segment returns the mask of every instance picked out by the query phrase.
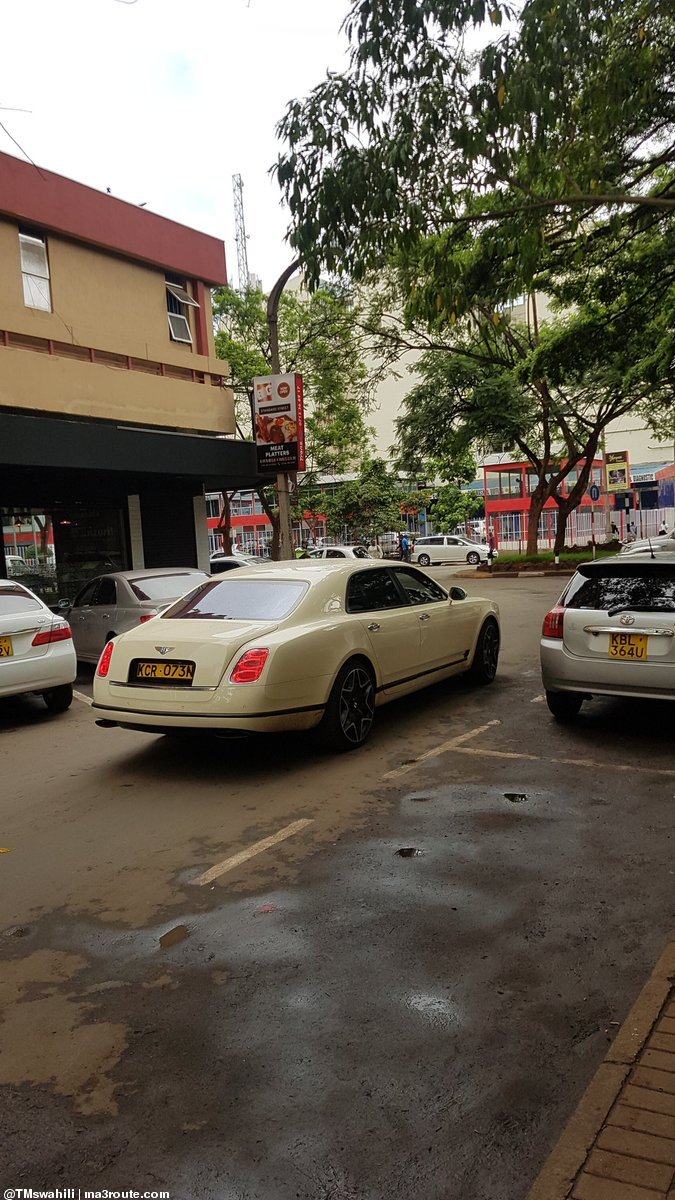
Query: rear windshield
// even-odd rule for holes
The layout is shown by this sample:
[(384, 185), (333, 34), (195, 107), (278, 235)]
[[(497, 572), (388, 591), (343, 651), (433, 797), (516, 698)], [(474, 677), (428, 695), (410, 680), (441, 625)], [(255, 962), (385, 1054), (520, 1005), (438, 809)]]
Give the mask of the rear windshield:
[(128, 581), (135, 596), (142, 601), (148, 600), (152, 601), (169, 600), (182, 596), (204, 579), (203, 573), (186, 571), (178, 573), (135, 578)]
[(162, 614), (163, 619), (270, 620), (279, 620), (289, 615), (297, 605), (309, 586), (306, 582), (294, 581), (277, 581), (239, 580), (229, 577), (222, 580), (215, 580), (207, 583), (186, 599), (178, 602)]
[(630, 566), (628, 562), (610, 567), (592, 570), (585, 575), (582, 570), (574, 577), (563, 600), (565, 607), (573, 609), (590, 609), (608, 611), (614, 608), (646, 610), (675, 609), (675, 565), (663, 567), (648, 563)]
[(25, 589), (17, 584), (0, 588), (0, 615), (8, 615), (19, 614), (30, 611), (40, 610), (43, 605)]

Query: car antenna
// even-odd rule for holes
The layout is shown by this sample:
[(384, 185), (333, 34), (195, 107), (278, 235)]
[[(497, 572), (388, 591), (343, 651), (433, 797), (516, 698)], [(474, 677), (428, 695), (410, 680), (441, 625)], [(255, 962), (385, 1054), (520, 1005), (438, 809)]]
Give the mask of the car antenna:
[(647, 538), (650, 551), (651, 557), (654, 560), (656, 556), (655, 555), (650, 536), (649, 538)]

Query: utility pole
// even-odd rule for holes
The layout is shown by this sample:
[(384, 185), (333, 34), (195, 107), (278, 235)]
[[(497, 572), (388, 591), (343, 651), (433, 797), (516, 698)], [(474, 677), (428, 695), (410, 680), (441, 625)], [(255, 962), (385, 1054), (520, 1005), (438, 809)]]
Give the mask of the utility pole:
[[(297, 270), (300, 265), (300, 259), (295, 259), (281, 275), (270, 292), (267, 305), (267, 316), (270, 346), (270, 362), (272, 374), (281, 374), (279, 349), (278, 326), (278, 311), (281, 295), (287, 282)], [(288, 560), (294, 558), (291, 523), (290, 500), (290, 473), (282, 472), (277, 475), (277, 486), (279, 510), (280, 532), (280, 560)]]

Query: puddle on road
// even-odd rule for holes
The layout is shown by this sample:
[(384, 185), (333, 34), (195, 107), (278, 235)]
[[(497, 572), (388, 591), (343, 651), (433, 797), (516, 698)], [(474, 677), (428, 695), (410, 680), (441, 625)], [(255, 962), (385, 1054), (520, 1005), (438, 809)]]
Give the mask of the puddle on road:
[(414, 847), (402, 847), (395, 852), (398, 857), (409, 858), (422, 855), (423, 851), (421, 849)]
[(522, 803), (528, 800), (527, 794), (519, 792), (506, 792), (502, 795), (510, 802), (515, 804)]

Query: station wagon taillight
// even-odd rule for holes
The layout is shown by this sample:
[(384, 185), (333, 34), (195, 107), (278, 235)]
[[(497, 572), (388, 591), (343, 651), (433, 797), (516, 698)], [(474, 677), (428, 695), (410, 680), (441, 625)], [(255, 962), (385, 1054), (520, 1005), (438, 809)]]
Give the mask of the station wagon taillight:
[(563, 622), (565, 610), (563, 605), (555, 605), (545, 617), (542, 628), (542, 636), (550, 638), (559, 639), (563, 639)]
[(106, 677), (109, 672), (114, 646), (114, 642), (108, 642), (104, 648), (98, 663), (96, 670), (96, 674), (100, 677)]
[(32, 642), (32, 646), (39, 646), (72, 639), (72, 630), (68, 624), (62, 624), (37, 633)]
[(230, 677), (231, 683), (253, 683), (259, 680), (270, 652), (267, 648), (255, 648), (245, 652), (238, 661)]

